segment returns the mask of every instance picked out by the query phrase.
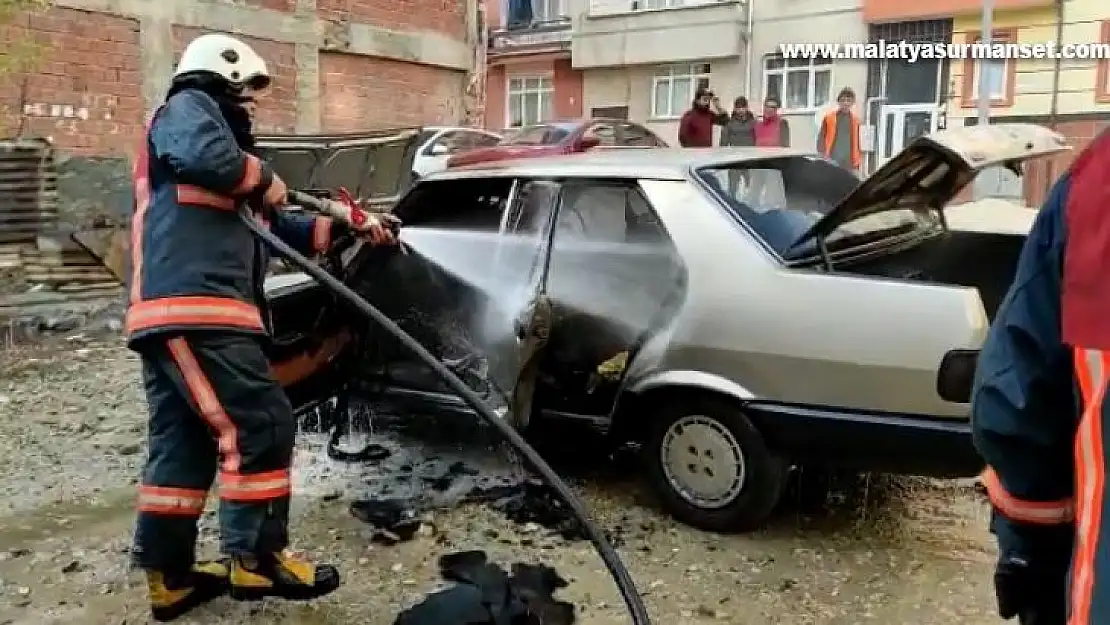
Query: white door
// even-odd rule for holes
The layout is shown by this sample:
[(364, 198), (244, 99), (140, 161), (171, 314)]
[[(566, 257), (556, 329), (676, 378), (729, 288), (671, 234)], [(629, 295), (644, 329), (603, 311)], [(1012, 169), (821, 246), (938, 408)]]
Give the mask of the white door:
[(901, 105), (886, 105), (881, 107), (878, 127), (875, 139), (876, 169), (902, 150), (917, 137), (935, 132), (938, 124), (938, 107), (934, 104), (905, 104)]

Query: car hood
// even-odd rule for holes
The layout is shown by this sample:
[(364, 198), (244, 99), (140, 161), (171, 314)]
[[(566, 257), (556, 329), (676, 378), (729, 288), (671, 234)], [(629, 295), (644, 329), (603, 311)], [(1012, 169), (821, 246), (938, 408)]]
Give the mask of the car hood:
[(257, 137), (256, 142), (260, 155), (286, 183), (290, 189), (334, 191), (341, 187), (346, 188), (354, 197), (372, 205), (392, 205), (412, 183), (412, 166), (419, 143), (420, 128), (401, 128), (345, 134), (317, 135), (264, 135)]
[(845, 223), (886, 211), (905, 209), (940, 211), (986, 167), (1005, 166), (1016, 169), (1024, 160), (1058, 153), (1070, 149), (1062, 135), (1040, 125), (1014, 123), (954, 128), (917, 138), (907, 147), (859, 185), (793, 244), (792, 249), (830, 234)]

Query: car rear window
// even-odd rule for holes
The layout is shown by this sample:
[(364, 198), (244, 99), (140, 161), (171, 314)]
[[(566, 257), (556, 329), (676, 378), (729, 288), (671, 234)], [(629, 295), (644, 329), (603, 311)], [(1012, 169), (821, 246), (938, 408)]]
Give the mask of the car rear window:
[(735, 163), (698, 169), (697, 175), (712, 188), (731, 212), (750, 226), (772, 249), (783, 255), (810, 227), (831, 210), (858, 185), (859, 181), (855, 175), (823, 159), (798, 156)]
[(564, 139), (570, 134), (570, 130), (564, 127), (552, 125), (540, 125), (525, 128), (516, 133), (505, 138), (502, 143), (504, 145), (549, 145), (558, 143)]

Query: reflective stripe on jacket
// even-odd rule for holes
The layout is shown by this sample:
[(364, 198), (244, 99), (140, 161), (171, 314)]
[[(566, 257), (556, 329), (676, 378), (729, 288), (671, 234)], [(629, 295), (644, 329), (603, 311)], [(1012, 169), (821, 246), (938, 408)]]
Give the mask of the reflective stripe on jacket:
[(1103, 521), (1108, 518), (1106, 474), (1107, 418), (1110, 413), (1107, 390), (1110, 379), (1110, 255), (1110, 216), (1107, 212), (1110, 193), (1105, 173), (1110, 165), (1110, 134), (1104, 131), (1079, 156), (1071, 166), (1071, 181), (1066, 209), (1066, 227), (1069, 234), (1063, 257), (1062, 300), (1062, 340), (1074, 349), (1075, 377), (1080, 396), (1078, 423), (1070, 440), (1075, 462), (1075, 540), (1069, 590), (1069, 625), (1093, 625), (1110, 621), (1110, 546)]
[[(203, 92), (186, 89), (172, 96), (152, 117), (133, 167), (134, 210), (131, 231), (131, 274), (125, 330), (130, 343), (150, 335), (199, 327), (261, 334), (267, 331), (263, 285), (270, 254), (241, 221), (237, 209), (251, 197), (258, 197), (269, 185), (273, 175), (262, 161), (240, 149), (215, 100)], [(275, 234), (303, 253), (310, 254), (325, 251), (330, 244), (334, 227), (330, 219), (290, 214), (271, 209), (263, 220)]]
[(1058, 574), (1064, 577), (1070, 559), (1068, 625), (1093, 625), (1110, 622), (1110, 547), (1102, 529), (1107, 510), (1105, 497), (1107, 390), (1110, 374), (1110, 248), (1110, 189), (1105, 182), (1105, 171), (1110, 165), (1110, 135), (1104, 134), (1091, 143), (1053, 187), (1032, 228), (1019, 259), (1015, 279), (1001, 305), (980, 355), (972, 397), (972, 431), (975, 444), (988, 466), (983, 478), (995, 513), (992, 523), (1002, 556), (1064, 563)]

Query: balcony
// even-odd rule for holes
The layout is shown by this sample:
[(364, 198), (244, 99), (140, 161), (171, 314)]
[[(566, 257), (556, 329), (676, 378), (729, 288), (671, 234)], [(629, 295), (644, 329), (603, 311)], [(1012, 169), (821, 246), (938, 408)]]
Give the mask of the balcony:
[(495, 29), (490, 32), (488, 58), (491, 60), (514, 56), (538, 54), (569, 53), (571, 42), (571, 19), (566, 16), (551, 20), (537, 20), (525, 25), (515, 25), (504, 28)]
[(596, 68), (734, 57), (741, 56), (747, 36), (747, 2), (740, 0), (588, 0), (588, 9), (576, 25), (572, 37), (572, 60), (574, 68)]
[[(982, 0), (934, 0), (930, 2), (911, 2), (907, 0), (863, 0), (862, 6), (864, 20), (869, 23), (876, 23), (919, 20), (950, 17), (958, 15), (979, 13), (982, 9)], [(994, 11), (1001, 11), (1053, 6), (1053, 0), (995, 0)]]

